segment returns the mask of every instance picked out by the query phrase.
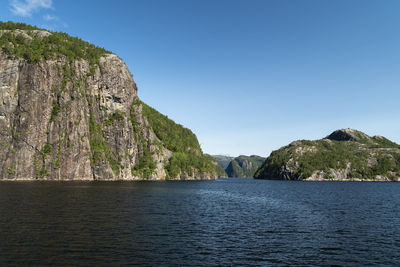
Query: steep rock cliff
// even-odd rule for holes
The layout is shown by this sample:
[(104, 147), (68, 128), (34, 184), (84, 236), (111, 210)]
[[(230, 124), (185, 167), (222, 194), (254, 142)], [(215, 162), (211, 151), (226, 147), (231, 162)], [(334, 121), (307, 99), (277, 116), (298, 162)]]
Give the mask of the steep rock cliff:
[[(157, 136), (148, 118), (142, 114), (145, 104), (138, 99), (136, 85), (124, 62), (116, 55), (75, 38), (63, 34), (53, 33), (22, 24), (2, 23), (0, 29), (0, 137), (0, 179), (34, 179), (123, 180), (137, 180), (148, 179), (152, 180), (173, 179), (212, 179), (216, 177), (216, 171), (212, 164), (202, 152), (195, 136), (191, 131), (173, 122), (167, 118), (162, 118), (172, 127), (185, 133), (189, 132), (191, 143), (181, 147), (179, 151), (170, 147)], [(186, 158), (176, 159), (176, 153), (197, 162), (185, 162)], [(179, 137), (175, 137), (175, 142), (179, 143)], [(173, 165), (171, 159), (175, 160)]]

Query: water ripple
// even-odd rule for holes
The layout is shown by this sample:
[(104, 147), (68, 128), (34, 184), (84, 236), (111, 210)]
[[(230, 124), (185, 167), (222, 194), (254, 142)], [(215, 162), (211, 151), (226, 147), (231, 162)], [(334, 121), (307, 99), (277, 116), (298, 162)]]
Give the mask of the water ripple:
[(400, 265), (400, 259), (400, 184), (386, 183), (312, 183), (276, 181), (264, 181), (249, 179), (222, 179), (215, 181), (200, 182), (120, 183), (0, 183), (0, 265), (124, 265), (147, 266), (215, 266), (247, 265), (252, 266), (279, 265)]

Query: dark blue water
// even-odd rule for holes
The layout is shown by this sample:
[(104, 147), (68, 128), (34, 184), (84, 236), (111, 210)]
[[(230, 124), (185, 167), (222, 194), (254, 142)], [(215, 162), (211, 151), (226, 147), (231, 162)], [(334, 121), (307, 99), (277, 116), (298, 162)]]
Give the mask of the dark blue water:
[(123, 264), (160, 266), (217, 265), (367, 265), (400, 265), (400, 183), (314, 182), (297, 182), (244, 179), (221, 179), (216, 181), (192, 182), (61, 182), (47, 182), (0, 183), (0, 265), (119, 265)]

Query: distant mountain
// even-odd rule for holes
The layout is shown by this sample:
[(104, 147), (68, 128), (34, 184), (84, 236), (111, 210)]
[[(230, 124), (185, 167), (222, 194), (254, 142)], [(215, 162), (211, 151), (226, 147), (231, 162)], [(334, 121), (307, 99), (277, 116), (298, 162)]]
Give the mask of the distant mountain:
[(375, 136), (371, 137), (359, 131), (351, 129), (342, 129), (334, 132), (325, 138), (319, 140), (313, 141), (304, 140), (296, 141), (271, 153), (264, 163), (257, 171), (254, 177), (261, 179), (307, 180), (367, 180), (390, 181), (400, 181), (400, 145), (397, 144), (381, 136)]
[(257, 169), (262, 165), (266, 158), (254, 155), (248, 156), (241, 155), (241, 156), (234, 158), (229, 164), (225, 170), (229, 177), (253, 177)]
[(212, 157), (216, 159), (220, 164), (224, 170), (228, 167), (229, 163), (231, 162), (234, 157), (223, 155), (212, 155)]
[(210, 162), (215, 166), (215, 170), (219, 178), (224, 178), (228, 177), (227, 173), (226, 173), (224, 168), (222, 167), (220, 163), (215, 157), (211, 155), (205, 154), (206, 158), (207, 156)]

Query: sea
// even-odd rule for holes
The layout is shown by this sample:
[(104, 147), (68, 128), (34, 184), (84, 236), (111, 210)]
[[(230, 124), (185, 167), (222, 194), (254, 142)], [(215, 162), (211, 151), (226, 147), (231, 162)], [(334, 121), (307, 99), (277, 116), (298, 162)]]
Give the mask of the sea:
[(400, 266), (400, 183), (372, 182), (313, 182), (258, 180), (247, 178), (222, 178), (214, 181), (115, 182), (0, 182), (0, 266), (18, 265), (63, 266), (241, 266), (366, 266)]

